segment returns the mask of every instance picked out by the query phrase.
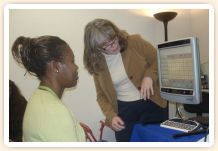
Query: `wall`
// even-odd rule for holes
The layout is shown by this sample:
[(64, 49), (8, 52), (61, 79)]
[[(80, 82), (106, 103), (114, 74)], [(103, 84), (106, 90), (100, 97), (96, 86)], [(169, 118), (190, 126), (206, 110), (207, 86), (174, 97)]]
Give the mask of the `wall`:
[(191, 27), (192, 35), (199, 37), (200, 56), (201, 61), (201, 65), (202, 73), (207, 75), (209, 78), (209, 54), (208, 56), (209, 50), (209, 20), (208, 15), (209, 17), (209, 11), (207, 10), (192, 10), (191, 13), (192, 20), (191, 21), (192, 25)]
[[(137, 15), (127, 10), (10, 10), (9, 18), (10, 24), (9, 31), (9, 44), (11, 49), (13, 41), (19, 36), (37, 37), (43, 35), (57, 35), (66, 41), (72, 49), (75, 55), (76, 63), (79, 67), (79, 78), (78, 85), (74, 88), (66, 90), (63, 96), (63, 101), (73, 112), (78, 120), (88, 124), (93, 131), (95, 136), (98, 137), (99, 135), (100, 120), (105, 118), (104, 117), (96, 101), (96, 94), (93, 79), (84, 68), (83, 63), (83, 42), (84, 28), (87, 23), (95, 18), (105, 18), (114, 22), (117, 26), (131, 34), (140, 34), (145, 39), (149, 41), (154, 45), (164, 41), (163, 27), (162, 23), (153, 18)], [(190, 36), (190, 32), (194, 35), (206, 27), (202, 26), (200, 29), (195, 27), (198, 23), (199, 19), (199, 12), (187, 10), (184, 11), (168, 24), (168, 34), (169, 40)], [(9, 63), (9, 78), (16, 82), (16, 83), (26, 98), (29, 98), (32, 92), (39, 84), (37, 78), (33, 77), (28, 74), (24, 75), (26, 71), (15, 63), (10, 52)], [(113, 130), (105, 129), (104, 135), (104, 139), (111, 141), (115, 141)], [(204, 16), (205, 22), (208, 21), (208, 15), (204, 12), (200, 10), (200, 14)], [(170, 106), (170, 117), (175, 114), (174, 106)], [(208, 34), (206, 30), (203, 30), (203, 33), (199, 35), (203, 40), (205, 34)], [(208, 58), (208, 52), (204, 51), (207, 49), (203, 49), (205, 54)], [(204, 44), (208, 46), (208, 43)]]

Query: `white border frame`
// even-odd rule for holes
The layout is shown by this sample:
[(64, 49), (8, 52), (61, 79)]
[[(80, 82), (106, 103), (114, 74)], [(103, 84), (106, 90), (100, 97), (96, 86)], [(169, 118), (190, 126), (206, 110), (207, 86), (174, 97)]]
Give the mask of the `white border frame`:
[[(4, 144), (10, 147), (211, 147), (214, 143), (214, 118), (214, 101), (214, 9), (212, 5), (206, 4), (7, 4), (4, 8)], [(209, 138), (209, 142), (148, 142), (99, 142), (95, 143), (89, 142), (66, 142), (62, 143), (58, 142), (54, 142), (50, 143), (46, 142), (36, 142), (32, 143), (28, 142), (9, 142), (9, 124), (8, 126), (9, 120), (9, 102), (5, 100), (9, 100), (9, 83), (8, 85), (9, 77), (9, 10), (12, 9), (158, 9), (156, 8), (167, 9), (209, 9), (209, 73), (210, 71), (209, 78), (209, 94), (210, 92), (209, 99), (210, 100), (209, 107), (209, 116), (210, 114), (209, 127), (210, 131)]]

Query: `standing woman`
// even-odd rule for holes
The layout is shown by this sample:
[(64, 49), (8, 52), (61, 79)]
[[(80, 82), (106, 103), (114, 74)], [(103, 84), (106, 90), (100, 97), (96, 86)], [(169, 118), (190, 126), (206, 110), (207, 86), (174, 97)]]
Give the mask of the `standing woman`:
[(85, 28), (84, 42), (85, 46), (84, 51), (84, 64), (88, 71), (93, 76), (95, 84), (97, 96), (97, 100), (106, 118), (106, 122), (111, 125), (115, 132), (116, 140), (124, 142), (130, 141), (132, 131), (134, 124), (139, 123), (162, 121), (168, 119), (167, 105), (166, 101), (160, 98), (157, 67), (157, 57), (155, 48), (148, 42), (144, 40), (138, 35), (128, 35), (126, 32), (122, 31), (110, 21), (105, 19), (95, 19), (87, 24)]
[(85, 136), (84, 132), (82, 128), (75, 118), (71, 111), (61, 102), (61, 98), (65, 88), (76, 86), (78, 78), (78, 67), (75, 63), (74, 55), (71, 49), (67, 43), (61, 39), (57, 37), (53, 36), (43, 36), (36, 38), (29, 38), (21, 36), (16, 39), (12, 47), (12, 53), (15, 60), (19, 63), (23, 65), (30, 74), (37, 76), (40, 81), (39, 87), (34, 91), (29, 99), (24, 115), (23, 124), (23, 141), (28, 142), (70, 142), (85, 141)]

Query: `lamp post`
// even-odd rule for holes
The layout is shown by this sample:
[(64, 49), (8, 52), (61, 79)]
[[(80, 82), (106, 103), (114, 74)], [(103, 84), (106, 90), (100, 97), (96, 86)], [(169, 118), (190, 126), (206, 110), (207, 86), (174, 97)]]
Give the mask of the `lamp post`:
[(154, 17), (158, 20), (163, 22), (164, 26), (165, 40), (166, 41), (168, 41), (168, 33), (167, 28), (168, 22), (176, 17), (177, 13), (175, 12), (162, 12), (154, 14)]
[[(168, 22), (176, 17), (177, 13), (175, 12), (161, 12), (154, 14), (154, 17), (158, 20), (163, 22), (164, 26), (165, 41), (168, 41), (168, 33), (167, 28)], [(169, 104), (167, 100), (167, 113), (169, 116)], [(178, 108), (177, 109), (178, 111)]]

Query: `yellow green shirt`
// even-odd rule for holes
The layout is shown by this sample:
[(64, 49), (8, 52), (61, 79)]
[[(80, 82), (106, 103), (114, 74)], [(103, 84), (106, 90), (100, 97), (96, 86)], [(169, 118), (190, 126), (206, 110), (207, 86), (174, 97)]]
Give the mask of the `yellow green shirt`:
[(58, 97), (48, 91), (39, 89), (36, 89), (31, 96), (28, 102), (24, 116), (23, 123), (23, 141), (26, 142), (82, 142), (86, 141), (85, 136), (83, 129), (75, 118), (71, 111), (64, 105)]

